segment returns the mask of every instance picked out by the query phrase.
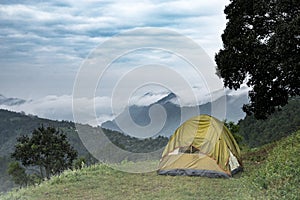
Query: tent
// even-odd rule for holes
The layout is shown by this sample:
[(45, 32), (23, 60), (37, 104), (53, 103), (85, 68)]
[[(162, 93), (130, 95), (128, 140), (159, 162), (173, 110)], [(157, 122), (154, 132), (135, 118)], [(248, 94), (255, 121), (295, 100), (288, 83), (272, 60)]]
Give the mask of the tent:
[(230, 177), (237, 172), (242, 170), (242, 164), (239, 146), (230, 132), (222, 122), (215, 118), (208, 115), (198, 115), (200, 116), (193, 117), (182, 124), (171, 137), (163, 152), (158, 168), (158, 174), (163, 175), (185, 175), (196, 176), (219, 177)]

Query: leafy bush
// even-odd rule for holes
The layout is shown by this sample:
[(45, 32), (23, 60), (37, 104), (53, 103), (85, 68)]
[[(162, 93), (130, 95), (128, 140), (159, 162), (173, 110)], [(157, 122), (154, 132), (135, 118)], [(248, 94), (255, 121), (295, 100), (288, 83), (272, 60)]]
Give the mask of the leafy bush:
[(78, 158), (74, 161), (74, 165), (73, 163), (75, 169), (77, 170), (82, 169), (85, 165), (86, 167), (86, 161), (85, 157), (82, 156)]

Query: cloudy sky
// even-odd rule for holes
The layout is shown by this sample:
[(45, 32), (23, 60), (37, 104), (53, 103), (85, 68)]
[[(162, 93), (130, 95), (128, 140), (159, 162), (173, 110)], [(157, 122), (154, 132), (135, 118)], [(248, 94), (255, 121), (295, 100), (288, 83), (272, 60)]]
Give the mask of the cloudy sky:
[[(16, 97), (30, 101), (30, 105), (20, 108), (14, 108), (15, 110), (22, 109), (30, 113), (48, 117), (45, 113), (49, 113), (49, 105), (52, 110), (64, 108), (69, 110), (71, 106), (73, 89), (77, 74), (87, 58), (95, 48), (116, 35), (141, 28), (159, 28), (174, 31), (194, 41), (206, 52), (213, 62), (214, 55), (222, 46), (221, 35), (227, 23), (223, 11), (229, 0), (203, 0), (199, 1), (181, 0), (160, 1), (156, 0), (127, 1), (113, 0), (88, 0), (84, 1), (60, 0), (47, 1), (33, 0), (24, 1), (20, 0), (1, 0), (0, 8), (0, 94), (9, 97)], [(105, 84), (121, 73), (132, 70), (126, 67), (132, 65), (133, 60), (135, 66), (142, 65), (144, 61), (156, 59), (158, 64), (160, 60), (163, 65), (182, 66), (187, 64), (170, 53), (156, 50), (147, 51), (141, 50), (115, 61), (114, 68), (107, 72), (107, 76), (101, 80)], [(109, 100), (107, 91), (97, 96), (101, 105), (106, 104)], [(185, 77), (193, 78), (193, 72), (179, 69), (178, 73), (186, 73)], [(193, 88), (203, 88), (202, 82), (193, 81)], [(54, 114), (50, 118), (69, 118), (63, 116), (59, 117)], [(101, 89), (111, 90), (111, 86)]]

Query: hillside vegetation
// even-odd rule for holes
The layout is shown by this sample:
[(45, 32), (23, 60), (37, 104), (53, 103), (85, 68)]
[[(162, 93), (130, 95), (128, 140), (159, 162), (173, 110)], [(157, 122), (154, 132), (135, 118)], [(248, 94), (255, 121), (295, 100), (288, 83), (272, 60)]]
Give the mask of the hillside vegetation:
[(271, 115), (265, 120), (257, 120), (252, 116), (246, 116), (245, 120), (240, 120), (239, 125), (240, 126), (239, 130), (239, 134), (243, 136), (245, 143), (251, 147), (257, 147), (280, 139), (287, 136), (296, 131), (300, 129), (300, 97), (291, 99), (287, 105), (283, 107), (281, 111), (278, 111)]
[[(31, 187), (8, 193), (7, 195), (2, 197), (3, 200), (26, 199), (30, 200), (39, 199), (51, 200), (58, 199), (99, 199), (161, 199), (297, 199), (300, 195), (299, 191), (300, 156), (300, 131), (295, 133), (279, 141), (245, 153), (246, 158), (244, 159), (245, 171), (240, 177), (236, 177), (229, 179), (214, 179), (199, 177), (173, 176), (159, 176), (155, 172), (139, 174), (132, 174), (115, 170), (103, 164), (94, 165), (77, 171), (67, 171), (60, 176), (53, 177), (50, 181), (43, 182), (40, 186)], [(122, 165), (135, 165), (129, 162)]]
[[(77, 150), (80, 157), (86, 157), (86, 159), (93, 163), (95, 161), (86, 149), (81, 140), (79, 136), (74, 123), (66, 121), (56, 121), (47, 119), (43, 119), (36, 116), (28, 115), (23, 114), (25, 113), (18, 113), (0, 109), (0, 181), (0, 192), (9, 191), (14, 185), (7, 173), (7, 169), (8, 163), (12, 161), (10, 155), (14, 150), (14, 146), (16, 143), (16, 138), (22, 135), (31, 135), (32, 131), (42, 125), (47, 126), (51, 126), (57, 128), (66, 135), (68, 140), (73, 147)], [(160, 136), (156, 138), (142, 139), (135, 138), (118, 132), (106, 129), (102, 129), (111, 142), (122, 149), (131, 152), (148, 152), (154, 149), (159, 149), (165, 146), (168, 142), (168, 138)], [(92, 127), (87, 125), (84, 126), (88, 132), (99, 131), (99, 128)]]
[[(274, 147), (276, 143), (273, 142), (285, 137), (300, 129), (300, 120), (299, 116), (300, 108), (300, 98), (293, 98), (287, 106), (283, 107), (282, 111), (271, 115), (269, 119), (262, 121), (256, 121), (253, 117), (249, 116), (239, 122), (240, 128), (239, 134), (243, 136), (246, 146), (255, 147), (260, 147), (253, 152), (253, 149), (246, 153), (244, 152), (243, 160), (246, 166), (246, 171), (243, 175), (248, 174), (266, 162), (264, 162), (267, 158), (269, 153)], [(6, 172), (8, 163), (12, 161), (10, 155), (13, 150), (16, 138), (22, 135), (31, 134), (32, 130), (36, 128), (42, 124), (46, 126), (53, 126), (59, 128), (62, 132), (66, 134), (69, 141), (76, 149), (79, 153), (80, 156), (91, 158), (81, 141), (76, 130), (74, 123), (65, 121), (55, 121), (46, 119), (42, 119), (38, 117), (8, 111), (4, 110), (0, 110), (0, 184), (0, 192), (4, 192), (9, 190), (15, 186)], [(149, 152), (155, 149), (159, 149), (166, 145), (168, 140), (166, 137), (150, 138), (143, 140), (125, 135), (115, 131), (105, 130), (104, 128), (105, 133), (112, 142), (119, 147), (130, 152)], [(263, 180), (268, 181), (263, 175), (261, 179), (250, 180), (255, 183), (261, 183), (260, 187), (265, 188), (270, 183), (262, 181)], [(155, 173), (153, 174), (146, 174), (145, 177), (152, 179)], [(97, 128), (86, 126), (88, 130), (96, 130)], [(220, 184), (213, 182), (208, 182), (208, 184)], [(134, 158), (127, 157), (129, 158), (127, 160), (134, 160)], [(246, 180), (245, 185), (249, 186)], [(271, 171), (265, 172), (271, 174)], [(252, 177), (258, 177), (257, 173), (256, 175)], [(127, 177), (126, 173), (123, 177)], [(269, 187), (267, 191), (271, 191)], [(300, 155), (299, 153), (294, 155)]]
[(299, 199), (300, 195), (300, 176), (299, 178), (300, 170), (300, 130), (290, 136), (279, 141), (268, 145), (268, 147), (273, 148), (270, 153), (265, 160), (261, 160), (262, 164), (258, 170), (253, 170), (251, 175), (248, 178), (249, 182), (253, 183), (254, 188), (262, 190), (266, 197), (273, 199)]
[(59, 177), (54, 177), (49, 181), (45, 182), (39, 186), (23, 189), (17, 192), (12, 192), (2, 198), (5, 200), (26, 199), (30, 200), (41, 199), (50, 200), (63, 199), (67, 200), (80, 199), (84, 200), (87, 199), (126, 199), (130, 200), (135, 199), (147, 199), (151, 200), (156, 199), (225, 199), (233, 199), (243, 194), (242, 199), (251, 199), (251, 191), (248, 190), (246, 185), (235, 179), (214, 179), (195, 177), (184, 177), (158, 176), (155, 172), (143, 174), (130, 174), (125, 172), (121, 172), (110, 168), (104, 165), (96, 165), (84, 169), (80, 171), (68, 171)]

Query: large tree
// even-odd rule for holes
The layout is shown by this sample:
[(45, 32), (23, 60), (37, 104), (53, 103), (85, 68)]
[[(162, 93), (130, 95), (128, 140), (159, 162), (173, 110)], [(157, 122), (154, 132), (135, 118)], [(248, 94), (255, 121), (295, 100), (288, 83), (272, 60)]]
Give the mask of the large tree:
[(73, 160), (77, 158), (77, 152), (69, 143), (65, 135), (54, 128), (50, 127), (44, 128), (43, 126), (34, 130), (31, 137), (27, 135), (22, 136), (17, 139), (17, 143), (15, 146), (15, 150), (11, 156), (22, 163), (22, 165), (27, 166), (38, 166), (40, 170), (40, 175), (43, 179), (44, 177), (48, 178), (52, 175), (61, 173), (64, 170), (72, 167)]
[(300, 94), (300, 13), (300, 0), (230, 0), (230, 4), (225, 8), (224, 12), (228, 21), (222, 37), (223, 43), (223, 47), (215, 57), (218, 73), (223, 79), (225, 86), (231, 89), (238, 89), (245, 83), (252, 89), (249, 91), (250, 103), (243, 106), (243, 110), (248, 114), (254, 114), (257, 119), (265, 118), (276, 110), (288, 103), (289, 97), (296, 96)]

